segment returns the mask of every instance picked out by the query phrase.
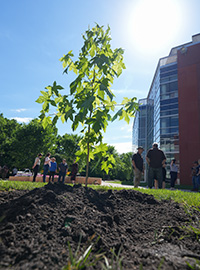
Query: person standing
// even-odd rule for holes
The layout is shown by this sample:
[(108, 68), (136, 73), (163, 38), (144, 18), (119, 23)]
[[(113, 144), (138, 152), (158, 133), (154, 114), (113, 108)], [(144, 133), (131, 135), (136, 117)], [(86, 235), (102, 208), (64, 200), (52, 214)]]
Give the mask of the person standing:
[(78, 172), (78, 162), (77, 164), (75, 159), (72, 165), (71, 178), (71, 182), (74, 184), (76, 180), (76, 176)]
[(40, 152), (37, 157), (36, 156), (35, 161), (33, 167), (32, 166), (33, 172), (33, 181), (31, 182), (35, 182), (36, 181), (36, 177), (38, 173), (41, 161), (40, 158), (41, 160), (42, 155)]
[(200, 158), (198, 161), (197, 177), (198, 188), (197, 192), (199, 190), (200, 182)]
[(12, 171), (12, 176), (13, 176), (17, 175), (18, 171), (16, 167), (14, 167)]
[(46, 176), (48, 172), (50, 165), (50, 160), (51, 162), (50, 158), (51, 154), (49, 153), (48, 152), (45, 158), (44, 165), (43, 180), (43, 182), (45, 182)]
[(136, 189), (139, 185), (142, 178), (142, 174), (144, 173), (144, 168), (142, 155), (141, 155), (144, 150), (145, 149), (141, 146), (140, 146), (136, 149), (138, 150), (137, 153), (132, 156), (132, 163), (134, 171), (134, 186)]
[(176, 164), (176, 159), (174, 159), (171, 161), (170, 168), (171, 184), (171, 189), (174, 189), (176, 180), (177, 180), (178, 170), (178, 166)]
[(49, 179), (49, 184), (51, 179), (52, 177), (52, 184), (54, 181), (54, 177), (57, 169), (57, 165), (55, 157), (53, 157), (52, 159), (51, 157), (49, 172), (50, 170)]
[(191, 167), (192, 172), (191, 170), (192, 181), (193, 187), (192, 191), (198, 191), (199, 186), (198, 179), (198, 174), (199, 170), (198, 165), (199, 167), (198, 162), (199, 161), (195, 161), (192, 168)]
[[(162, 189), (165, 189), (166, 185), (166, 161), (163, 165), (162, 170)], [(158, 180), (155, 179), (154, 181), (154, 185), (155, 189), (158, 189)]]
[[(58, 183), (61, 183), (59, 182), (64, 183), (65, 181), (65, 177), (68, 170), (68, 166), (66, 162), (66, 159), (64, 159), (63, 158), (62, 163), (60, 163), (58, 167), (59, 167), (59, 174)], [(62, 176), (62, 181), (60, 181), (61, 179)]]
[(165, 189), (166, 185), (166, 161), (163, 165), (162, 170), (162, 175), (163, 179), (162, 184), (162, 188)]
[(2, 179), (5, 180), (7, 178), (9, 178), (9, 174), (8, 176), (9, 172), (9, 167), (8, 169), (7, 165), (4, 165), (2, 169)]
[(162, 168), (166, 160), (166, 157), (163, 151), (158, 148), (158, 143), (154, 142), (153, 144), (153, 148), (150, 149), (147, 154), (146, 159), (147, 162), (149, 166), (148, 175), (148, 187), (151, 188), (152, 188), (154, 181), (154, 179), (158, 180), (158, 186), (160, 190), (162, 187), (162, 178), (163, 180), (162, 172)]

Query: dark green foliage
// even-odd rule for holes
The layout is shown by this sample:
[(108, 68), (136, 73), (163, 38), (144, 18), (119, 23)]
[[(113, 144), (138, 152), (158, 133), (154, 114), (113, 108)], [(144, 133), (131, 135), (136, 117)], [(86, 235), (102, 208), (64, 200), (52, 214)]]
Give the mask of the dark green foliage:
[(11, 162), (11, 157), (10, 153), (12, 149), (13, 145), (13, 142), (16, 141), (16, 135), (19, 130), (21, 127), (21, 126), (17, 121), (13, 119), (11, 120), (4, 117), (3, 118), (3, 114), (0, 114), (0, 165), (2, 166), (6, 164), (8, 166), (10, 166)]
[(113, 146), (108, 146), (108, 150), (107, 153), (113, 155), (115, 162), (110, 169), (108, 174), (101, 170), (101, 159), (97, 156), (95, 156), (95, 159), (90, 162), (90, 166), (89, 175), (92, 176), (97, 177), (101, 177), (106, 180), (113, 180), (115, 179), (125, 181), (132, 181), (133, 183), (133, 174), (131, 158), (132, 158), (132, 152), (120, 154), (119, 155)]
[(42, 153), (46, 154), (48, 152), (54, 152), (56, 143), (57, 128), (49, 125), (45, 130), (37, 119), (32, 120), (29, 124), (18, 124), (15, 120), (11, 120), (4, 118), (2, 114), (0, 117), (1, 124), (1, 156), (0, 165), (2, 166), (6, 164), (11, 170), (14, 166), (21, 170), (25, 168), (32, 168), (34, 160), (38, 153)]
[[(54, 156), (55, 156), (57, 163), (59, 163), (61, 162), (63, 158), (65, 158), (69, 166), (69, 171), (71, 171), (71, 166), (76, 158), (76, 156), (75, 154), (80, 148), (78, 144), (82, 137), (75, 134), (65, 134), (62, 136), (58, 135), (56, 141), (56, 145), (55, 152)], [(80, 159), (78, 163), (79, 163), (79, 171), (81, 172), (85, 165), (85, 161)]]

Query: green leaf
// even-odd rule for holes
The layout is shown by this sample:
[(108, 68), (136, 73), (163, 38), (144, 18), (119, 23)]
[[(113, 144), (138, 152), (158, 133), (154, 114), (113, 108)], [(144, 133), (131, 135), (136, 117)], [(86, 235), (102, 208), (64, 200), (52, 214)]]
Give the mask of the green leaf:
[(36, 102), (41, 104), (47, 99), (43, 96), (40, 96), (36, 101)]
[(58, 120), (58, 116), (56, 115), (53, 119), (52, 124), (55, 125), (56, 125), (56, 124)]
[(102, 82), (100, 85), (100, 89), (101, 91), (105, 91), (111, 100), (113, 100), (114, 95), (111, 91), (110, 89), (109, 91), (109, 87), (108, 89)]
[(96, 121), (93, 126), (94, 131), (97, 133), (98, 133), (101, 128), (100, 121)]
[(45, 98), (49, 98), (49, 94), (48, 93), (44, 91), (40, 91), (43, 95)]
[(117, 63), (113, 66), (113, 70), (117, 73), (116, 74), (118, 78), (120, 76), (122, 72), (122, 68), (120, 64), (118, 63)]
[(54, 100), (50, 100), (51, 105), (56, 107), (57, 106), (55, 101)]
[(52, 95), (52, 87), (51, 86), (48, 86), (44, 88), (48, 90), (49, 97), (50, 96)]
[(54, 99), (56, 100), (54, 100), (56, 104), (63, 101), (63, 97), (61, 96), (58, 97)]
[(63, 123), (65, 122), (65, 114), (62, 114), (61, 117), (62, 124)]
[(120, 108), (117, 113), (113, 116), (112, 121), (112, 122), (116, 120), (118, 116), (121, 117), (122, 116), (123, 108)]
[(45, 101), (42, 107), (44, 112), (48, 112), (49, 108), (49, 102)]
[(76, 87), (77, 89), (78, 84), (81, 84), (82, 78), (85, 76), (83, 75), (79, 75), (70, 85), (70, 94), (73, 95), (76, 91)]
[(82, 103), (81, 107), (88, 108), (86, 109), (90, 108), (95, 99), (96, 98), (92, 95), (93, 96), (89, 96), (86, 98), (85, 99)]
[(95, 44), (92, 44), (92, 46), (90, 50), (90, 54), (92, 58), (93, 56), (94, 58), (95, 52), (96, 47)]
[(51, 124), (51, 117), (44, 117), (42, 121), (42, 125), (45, 130), (47, 126)]
[(98, 91), (98, 95), (99, 99), (102, 99), (100, 100), (104, 101), (104, 97), (105, 95), (104, 91), (99, 89)]
[(130, 102), (131, 99), (130, 99), (126, 97), (124, 97), (122, 103), (121, 104), (123, 105), (129, 102)]
[(129, 124), (130, 119), (128, 113), (124, 110), (123, 109), (123, 113), (121, 117), (124, 118), (125, 121)]
[(72, 71), (76, 74), (78, 74), (78, 71), (75, 64), (72, 62), (71, 63), (69, 67), (69, 71), (72, 70), (74, 70)]
[(61, 90), (65, 89), (60, 85), (57, 85), (56, 88), (60, 90)]

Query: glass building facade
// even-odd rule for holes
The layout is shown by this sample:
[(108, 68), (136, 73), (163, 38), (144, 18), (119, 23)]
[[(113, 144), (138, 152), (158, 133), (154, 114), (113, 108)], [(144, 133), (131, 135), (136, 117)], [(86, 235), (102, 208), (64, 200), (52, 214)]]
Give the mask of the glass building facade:
[(145, 162), (145, 175), (147, 175), (147, 166), (145, 158), (147, 152), (152, 146), (153, 142), (157, 142), (160, 148), (165, 152), (167, 159), (167, 166), (168, 178), (169, 176), (169, 169), (170, 163), (173, 158), (176, 158), (178, 164), (179, 162), (179, 130), (178, 117), (179, 119), (178, 110), (178, 96), (177, 61), (176, 55), (168, 56), (170, 57), (160, 59), (158, 64), (148, 96), (146, 99), (139, 100), (140, 105), (133, 124), (133, 152), (136, 152), (137, 146), (143, 146), (145, 150), (143, 153), (143, 157)]

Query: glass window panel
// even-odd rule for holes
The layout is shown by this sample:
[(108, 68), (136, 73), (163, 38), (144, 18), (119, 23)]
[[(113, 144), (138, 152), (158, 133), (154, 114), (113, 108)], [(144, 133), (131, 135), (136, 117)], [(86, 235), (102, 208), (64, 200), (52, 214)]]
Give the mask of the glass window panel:
[(178, 74), (177, 73), (177, 70), (172, 70), (174, 71), (164, 72), (166, 73), (161, 73), (160, 77), (162, 78), (167, 77), (174, 75)]
[(172, 92), (179, 90), (178, 89), (178, 83), (176, 80), (175, 82), (171, 82), (169, 85), (169, 91)]
[(170, 76), (169, 79), (170, 81), (175, 80), (177, 80), (177, 75), (172, 75), (174, 76)]
[(159, 103), (162, 105), (169, 104), (178, 103), (178, 98), (172, 98), (170, 99), (163, 100)]
[(159, 81), (162, 83), (169, 82), (170, 78), (168, 77), (166, 78), (164, 78)]
[(163, 67), (160, 69), (160, 73), (162, 73), (177, 69), (177, 64), (172, 64), (174, 65), (171, 65), (167, 67)]
[(179, 121), (178, 117), (171, 117), (171, 126), (178, 126), (179, 125)]

